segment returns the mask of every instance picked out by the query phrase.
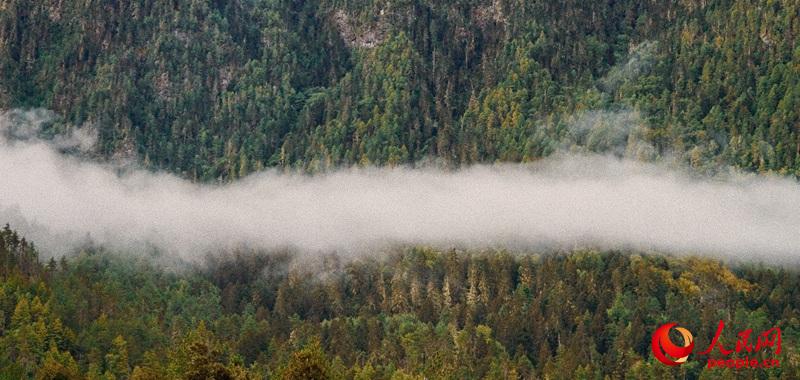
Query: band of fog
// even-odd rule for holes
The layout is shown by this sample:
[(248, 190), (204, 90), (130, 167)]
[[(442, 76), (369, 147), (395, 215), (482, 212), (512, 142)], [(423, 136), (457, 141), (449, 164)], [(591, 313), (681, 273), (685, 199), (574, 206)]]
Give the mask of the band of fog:
[(659, 166), (599, 156), (560, 157), (537, 165), (478, 166), (453, 173), (431, 169), (351, 169), (316, 176), (286, 175), (273, 172), (260, 173), (230, 185), (199, 185), (168, 175), (137, 171), (120, 178), (111, 167), (85, 162), (58, 153), (50, 144), (37, 140), (9, 142), (0, 138), (0, 222), (10, 222), (48, 254), (61, 254), (91, 239), (94, 243), (136, 252), (148, 243), (186, 259), (221, 248), (243, 245), (259, 249), (295, 248), (306, 252), (333, 251), (345, 252), (379, 249), (390, 244), (412, 244), (461, 247), (538, 246), (654, 249), (682, 253), (696, 253), (746, 258), (756, 256), (797, 262), (800, 257), (800, 187), (794, 181), (763, 177), (728, 181), (692, 179)]

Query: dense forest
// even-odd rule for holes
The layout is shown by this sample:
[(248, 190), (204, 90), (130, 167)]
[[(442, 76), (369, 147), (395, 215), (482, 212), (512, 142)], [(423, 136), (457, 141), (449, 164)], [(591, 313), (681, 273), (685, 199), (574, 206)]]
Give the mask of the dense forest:
[[(303, 379), (320, 378), (343, 379), (482, 379), (544, 378), (555, 379), (656, 379), (800, 378), (800, 277), (797, 271), (755, 265), (728, 265), (709, 259), (610, 252), (577, 251), (558, 255), (516, 254), (502, 251), (470, 252), (409, 248), (382, 257), (344, 260), (331, 255), (307, 265), (292, 265), (292, 253), (239, 252), (210, 257), (206, 263), (178, 271), (166, 271), (147, 260), (88, 250), (71, 259), (39, 264), (35, 246), (7, 227), (0, 234), (0, 378), (75, 379)], [(782, 352), (764, 351), (758, 354), (780, 358), (780, 368), (754, 370), (706, 369), (700, 359), (675, 368), (660, 364), (650, 354), (649, 336), (662, 322), (682, 321), (696, 332), (697, 346), (708, 346), (720, 319), (728, 322), (723, 338), (730, 349), (736, 340), (734, 333), (749, 327), (758, 332), (778, 326), (782, 331)]]
[[(42, 108), (59, 115), (42, 132), (43, 137), (88, 127), (99, 133), (89, 159), (175, 173), (193, 182), (231, 182), (263, 169), (317, 173), (350, 166), (411, 166), (430, 162), (448, 169), (481, 163), (532, 162), (561, 151), (603, 152), (640, 160), (673, 159), (700, 172), (726, 167), (796, 178), (800, 172), (800, 0), (559, 1), (471, 0), (439, 1), (425, 0), (0, 0), (0, 110)], [(8, 226), (0, 230), (0, 380), (34, 379), (535, 379), (800, 379), (800, 267), (736, 262), (658, 252), (576, 250), (561, 252), (442, 249), (408, 246), (356, 257), (248, 250), (210, 253), (204, 260), (163, 266), (161, 253), (117, 252), (90, 245), (67, 256), (53, 258)], [(697, 350), (709, 346), (721, 319), (727, 324), (721, 340), (735, 347), (739, 330), (782, 329), (782, 352), (768, 349), (752, 356), (780, 358), (779, 369), (705, 369), (701, 358), (672, 368), (659, 363), (650, 352), (651, 333), (664, 322), (677, 321), (694, 331)]]
[(560, 148), (577, 114), (588, 111), (636, 112), (641, 117), (642, 137), (655, 147), (654, 156), (674, 155), (694, 167), (723, 164), (760, 172), (800, 175), (800, 4), (797, 0), (607, 1), (554, 1), (462, 0), (444, 3), (425, 0), (386, 1), (196, 0), (74, 1), (0, 0), (0, 108), (41, 107), (57, 111), (68, 125), (90, 125), (100, 130), (99, 158), (135, 159), (150, 168), (170, 170), (191, 179), (228, 181), (269, 166), (315, 171), (347, 165), (394, 165), (433, 160), (451, 166), (480, 162), (536, 160)]

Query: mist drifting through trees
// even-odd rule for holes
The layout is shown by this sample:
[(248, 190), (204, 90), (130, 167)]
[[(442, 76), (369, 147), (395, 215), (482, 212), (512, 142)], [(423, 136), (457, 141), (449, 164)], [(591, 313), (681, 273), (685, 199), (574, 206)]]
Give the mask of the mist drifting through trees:
[(0, 139), (0, 176), (15, 179), (0, 184), (0, 217), (11, 222), (48, 252), (60, 252), (93, 243), (135, 253), (137, 246), (154, 246), (185, 259), (204, 256), (210, 252), (240, 247), (265, 250), (296, 249), (306, 254), (338, 252), (346, 255), (378, 250), (395, 245), (430, 245), (440, 247), (583, 248), (653, 250), (714, 255), (718, 257), (799, 262), (800, 235), (800, 185), (788, 179), (748, 177), (720, 179), (694, 178), (664, 165), (643, 163), (601, 155), (559, 155), (535, 164), (519, 165), (474, 166), (457, 170), (388, 168), (343, 169), (313, 176), (264, 172), (224, 185), (195, 184), (168, 174), (134, 170), (119, 175), (113, 165), (104, 165), (61, 154), (58, 149), (69, 149), (64, 140), (79, 148), (89, 145), (81, 136), (65, 136), (48, 143), (12, 126), (6, 117), (6, 135), (19, 137)]
[[(78, 1), (0, 0), (0, 380), (214, 380), (631, 379), (800, 379), (800, 3), (796, 0), (611, 1), (413, 0), (168, 0)], [(673, 321), (692, 333), (695, 346), (685, 362), (672, 366), (654, 351), (652, 335)], [(781, 363), (771, 368), (705, 368), (705, 359), (746, 358)], [(760, 347), (755, 335), (780, 330), (783, 346)], [(689, 344), (684, 333), (657, 338), (669, 357), (678, 355), (664, 343)], [(714, 341), (738, 352), (702, 354)]]

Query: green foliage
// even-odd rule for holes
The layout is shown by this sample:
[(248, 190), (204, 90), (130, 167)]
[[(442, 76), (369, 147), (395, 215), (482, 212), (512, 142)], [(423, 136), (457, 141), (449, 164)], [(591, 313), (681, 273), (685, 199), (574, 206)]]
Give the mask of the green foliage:
[(755, 378), (794, 377), (800, 356), (795, 343), (800, 337), (800, 284), (797, 269), (781, 269), (756, 265), (731, 266), (709, 259), (641, 255), (634, 253), (580, 251), (562, 255), (511, 254), (503, 251), (471, 252), (441, 252), (427, 248), (402, 249), (382, 259), (342, 260), (333, 256), (324, 257), (322, 266), (291, 265), (292, 256), (246, 252), (220, 255), (204, 265), (174, 273), (163, 271), (147, 261), (101, 252), (86, 252), (46, 268), (35, 261), (35, 249), (20, 250), (22, 239), (8, 227), (0, 232), (0, 251), (13, 266), (4, 266), (0, 282), (0, 378), (79, 379), (252, 379), (268, 377), (290, 379), (392, 378), (495, 379), (522, 378), (725, 378), (725, 371), (708, 371), (693, 359), (676, 370), (662, 365), (651, 358), (649, 336), (662, 322), (677, 321), (695, 333), (696, 347), (707, 347), (720, 319), (726, 320), (725, 343), (732, 347), (736, 332), (749, 327), (759, 332), (775, 326), (782, 329), (781, 369), (747, 371)]
[(72, 1), (52, 4), (38, 0), (4, 0), (0, 5), (0, 107), (44, 107), (56, 110), (68, 123), (96, 125), (100, 133), (99, 155), (116, 159), (136, 158), (151, 169), (165, 169), (200, 181), (229, 181), (268, 167), (317, 171), (345, 165), (398, 165), (432, 159), (450, 166), (479, 162), (537, 160), (560, 148), (574, 113), (628, 109), (641, 113), (645, 140), (656, 147), (647, 157), (670, 154), (703, 171), (724, 163), (755, 171), (797, 175), (800, 170), (800, 51), (797, 47), (798, 6), (794, 0), (689, 2), (590, 1), (524, 2), (479, 0), (442, 3), (427, 0), (350, 2), (337, 0), (292, 1), (274, 0), (237, 1), (147, 0), (98, 4)]
[(331, 379), (330, 369), (324, 354), (319, 344), (315, 344), (294, 353), (286, 367), (281, 372), (279, 378), (286, 380), (326, 380)]

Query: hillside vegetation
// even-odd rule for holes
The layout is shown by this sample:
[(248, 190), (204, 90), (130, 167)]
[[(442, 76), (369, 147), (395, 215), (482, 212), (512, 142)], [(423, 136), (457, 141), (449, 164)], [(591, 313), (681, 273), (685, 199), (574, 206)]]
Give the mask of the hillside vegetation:
[[(578, 251), (565, 255), (516, 255), (501, 251), (477, 252), (439, 251), (423, 248), (403, 249), (383, 259), (342, 260), (330, 255), (312, 265), (291, 265), (291, 254), (244, 252), (216, 256), (201, 266), (179, 272), (163, 271), (148, 261), (88, 250), (72, 259), (39, 264), (34, 246), (6, 227), (0, 236), (0, 378), (77, 379), (246, 379), (250, 378), (317, 379), (479, 379), (548, 378), (552, 379), (731, 378), (735, 372), (747, 379), (799, 378), (800, 374), (800, 282), (797, 271), (747, 265), (729, 266), (713, 260), (607, 252)], [(662, 366), (650, 354), (650, 335), (660, 324), (678, 320), (695, 333), (697, 352), (708, 346), (720, 319), (727, 322), (722, 342), (733, 349), (737, 332), (751, 327), (757, 334), (776, 326), (782, 330), (782, 351), (762, 350), (757, 356), (780, 358), (781, 368), (765, 370), (704, 370), (702, 355), (679, 367)]]
[[(702, 173), (729, 166), (755, 173), (800, 177), (800, 0), (682, 0), (678, 1), (588, 0), (306, 0), (0, 0), (0, 110), (44, 108), (59, 116), (41, 131), (45, 139), (81, 126), (97, 130), (98, 142), (87, 155), (93, 160), (133, 164), (200, 182), (231, 182), (265, 168), (315, 173), (353, 166), (411, 166), (426, 162), (453, 169), (479, 163), (531, 162), (562, 151), (598, 152), (642, 160), (673, 159)], [(798, 267), (752, 264), (659, 253), (580, 250), (559, 253), (441, 250), (424, 247), (403, 247), (358, 258), (281, 252), (216, 252), (191, 264), (172, 266), (150, 248), (113, 253), (102, 247), (87, 248), (58, 259), (42, 260), (35, 246), (7, 226), (0, 230), (0, 380), (9, 379), (446, 379), (800, 379), (800, 274)], [(720, 320), (727, 324), (721, 341), (734, 348), (739, 330), (781, 328), (783, 348), (749, 355), (780, 359), (780, 369), (704, 369), (700, 350), (708, 347)], [(686, 326), (695, 334), (696, 348), (688, 363), (672, 368), (659, 363), (650, 352), (650, 333), (671, 320)]]
[(558, 149), (576, 114), (589, 110), (639, 112), (647, 140), (656, 147), (656, 155), (675, 155), (694, 167), (728, 164), (754, 171), (800, 175), (800, 43), (800, 4), (797, 0), (617, 1), (556, 1), (461, 0), (444, 3), (424, 0), (384, 1), (181, 0), (83, 1), (0, 0), (0, 107), (42, 107), (54, 110), (74, 125), (91, 124), (100, 131), (100, 156), (136, 159), (153, 169), (167, 169), (197, 180), (231, 180), (265, 167), (299, 168), (312, 171), (351, 165), (394, 165), (432, 159), (450, 166), (479, 162), (536, 160)]

